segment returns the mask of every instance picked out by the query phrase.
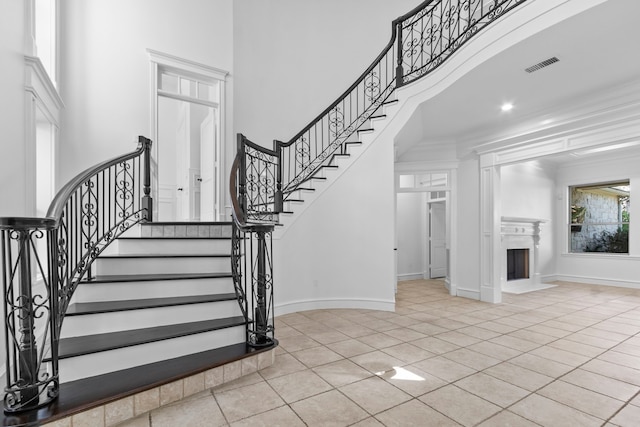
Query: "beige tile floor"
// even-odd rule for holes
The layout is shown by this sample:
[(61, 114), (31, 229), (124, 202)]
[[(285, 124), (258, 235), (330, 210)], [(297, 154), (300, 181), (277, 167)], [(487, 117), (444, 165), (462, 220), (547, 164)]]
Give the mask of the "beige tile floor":
[(347, 309), (310, 311), (281, 316), (276, 319), (276, 335), (280, 342), (275, 365), (220, 387), (208, 390), (130, 421), (122, 426), (363, 426), (640, 426), (640, 291), (621, 288), (563, 283), (553, 288), (521, 295), (504, 295), (502, 304), (489, 304), (448, 295), (441, 281), (412, 281), (399, 284), (395, 312)]

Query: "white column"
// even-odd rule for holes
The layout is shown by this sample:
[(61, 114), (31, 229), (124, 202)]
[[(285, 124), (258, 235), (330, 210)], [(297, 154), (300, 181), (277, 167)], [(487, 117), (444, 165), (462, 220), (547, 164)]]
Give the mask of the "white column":
[(500, 303), (502, 295), (500, 279), (502, 261), (501, 256), (501, 215), (500, 166), (494, 165), (494, 155), (490, 153), (481, 156), (480, 161), (480, 228), (481, 232), (480, 263), (481, 278), (480, 283), (480, 297), (483, 302)]

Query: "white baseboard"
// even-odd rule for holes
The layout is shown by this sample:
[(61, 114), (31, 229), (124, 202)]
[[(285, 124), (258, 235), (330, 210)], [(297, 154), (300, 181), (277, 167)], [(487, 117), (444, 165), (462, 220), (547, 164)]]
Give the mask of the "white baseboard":
[(607, 286), (622, 287), (627, 288), (640, 289), (640, 281), (633, 281), (613, 279), (581, 276), (565, 275), (550, 275), (543, 278), (544, 282), (561, 281), (582, 283), (596, 285)]
[(457, 287), (456, 292), (457, 296), (476, 300), (480, 300), (481, 296), (480, 291), (467, 289), (463, 289), (459, 287)]
[(408, 273), (398, 274), (397, 277), (397, 281), (401, 281), (418, 280), (423, 280), (424, 278), (424, 273), (420, 272), (421, 273)]
[(372, 300), (358, 299), (319, 299), (315, 300), (305, 300), (288, 302), (275, 305), (275, 315), (277, 316), (291, 313), (321, 309), (364, 309), (384, 311), (395, 311), (395, 301)]

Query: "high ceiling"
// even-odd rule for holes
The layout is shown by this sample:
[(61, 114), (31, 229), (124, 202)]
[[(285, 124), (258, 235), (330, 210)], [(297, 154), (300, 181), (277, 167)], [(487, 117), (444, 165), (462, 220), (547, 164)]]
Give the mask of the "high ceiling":
[[(482, 64), (435, 97), (421, 105), (398, 135), (395, 142), (402, 155), (417, 144), (452, 144), (478, 134), (488, 135), (500, 129), (514, 128), (526, 122), (537, 123), (554, 121), (553, 112), (571, 106), (571, 102), (584, 102), (590, 94), (595, 94), (631, 81), (640, 81), (640, 0), (609, 0), (604, 3), (564, 21), (510, 48)], [(560, 61), (532, 73), (526, 73), (524, 69), (552, 57), (557, 57)], [(506, 113), (499, 109), (504, 102), (513, 102), (514, 109)]]

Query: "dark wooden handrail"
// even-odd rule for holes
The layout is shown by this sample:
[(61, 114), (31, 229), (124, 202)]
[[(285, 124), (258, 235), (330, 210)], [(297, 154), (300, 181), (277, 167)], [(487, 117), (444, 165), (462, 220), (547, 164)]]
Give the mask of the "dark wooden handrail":
[[(145, 151), (150, 149), (151, 140), (144, 137), (140, 136), (136, 150), (130, 153), (112, 158), (87, 169), (76, 176), (70, 181), (56, 194), (49, 207), (46, 216), (55, 220), (58, 225), (67, 202), (73, 193), (90, 178), (100, 172), (107, 169), (112, 166), (122, 163), (142, 155)], [(150, 171), (147, 170), (145, 175), (150, 175)]]

